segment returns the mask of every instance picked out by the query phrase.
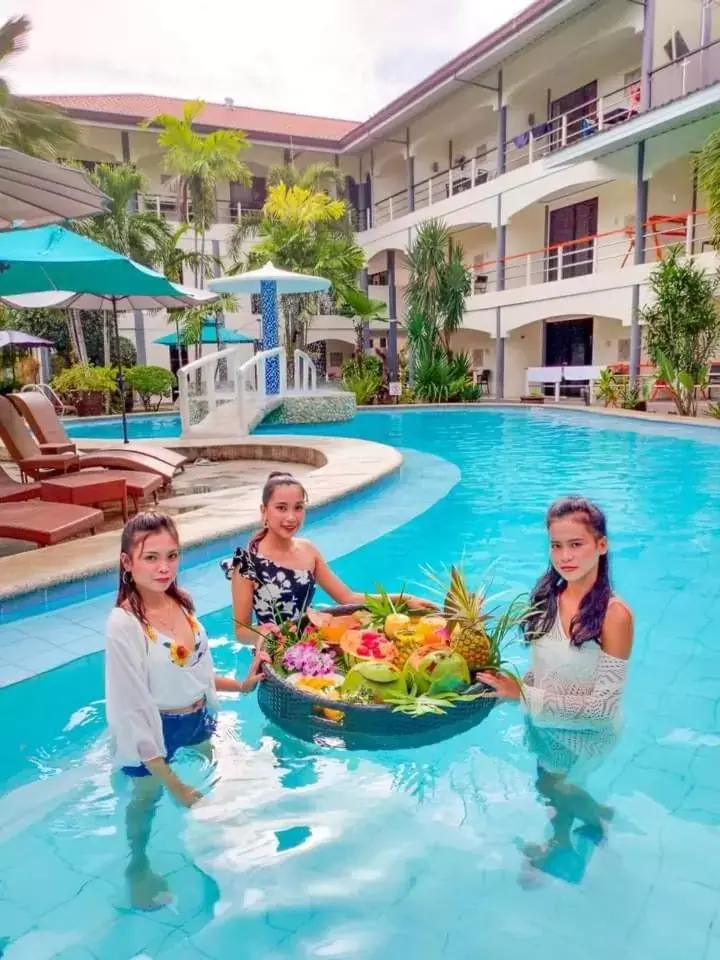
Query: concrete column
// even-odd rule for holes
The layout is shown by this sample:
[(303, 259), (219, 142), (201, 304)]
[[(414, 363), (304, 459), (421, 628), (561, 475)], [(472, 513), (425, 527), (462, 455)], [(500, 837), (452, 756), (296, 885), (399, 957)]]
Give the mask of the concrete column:
[(653, 51), (655, 36), (655, 0), (645, 0), (644, 7), (641, 70), (641, 110), (646, 111), (652, 107), (651, 73), (653, 66)]
[(133, 311), (135, 339), (138, 365), (145, 365), (147, 362), (147, 354), (146, 335), (144, 319), (144, 315), (142, 311)]
[[(366, 352), (370, 350), (370, 342), (371, 338), (370, 333), (370, 326), (369, 321), (363, 321), (362, 328), (362, 332), (363, 350)], [(365, 296), (369, 296), (369, 292), (368, 271), (366, 266), (361, 272), (359, 278), (359, 286)]]
[(507, 114), (507, 109), (503, 102), (503, 74), (501, 69), (498, 73), (498, 93), (497, 110), (498, 114), (497, 137), (498, 142), (497, 161), (497, 174), (500, 175), (504, 173), (506, 169)]
[[(645, 226), (648, 215), (648, 182), (645, 176), (645, 158), (646, 146), (645, 141), (641, 141), (637, 147), (635, 193), (636, 191), (635, 210), (635, 235), (634, 264), (639, 265), (645, 263)], [(630, 353), (630, 377), (633, 385), (636, 381), (639, 373), (641, 350), (641, 329), (639, 319), (640, 295), (640, 285), (634, 284), (632, 291), (632, 303)]]
[(407, 160), (407, 179), (408, 201), (408, 211), (413, 212), (415, 208), (414, 187), (414, 157), (408, 155)]
[(397, 305), (395, 267), (396, 254), (395, 250), (387, 250), (388, 297), (388, 313), (389, 321), (387, 355), (389, 383), (398, 382), (399, 376), (397, 334)]
[[(496, 353), (495, 376), (495, 399), (502, 399), (504, 395), (504, 364), (505, 360), (504, 347), (504, 340), (502, 334), (502, 311), (500, 305), (496, 309)], [(505, 287), (506, 228), (502, 221), (502, 202), (501, 195), (498, 195), (497, 204), (497, 279), (496, 283), (497, 291), (503, 291)]]

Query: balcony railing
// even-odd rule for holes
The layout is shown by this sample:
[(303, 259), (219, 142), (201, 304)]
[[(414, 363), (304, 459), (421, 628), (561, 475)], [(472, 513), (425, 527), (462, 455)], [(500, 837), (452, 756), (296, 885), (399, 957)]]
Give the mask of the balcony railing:
[[(165, 216), (168, 220), (177, 221), (192, 222), (192, 204), (189, 199), (182, 205), (182, 210), (178, 210), (177, 196), (167, 195), (150, 194), (144, 196), (141, 200), (141, 207), (146, 210), (154, 211), (160, 216)], [(215, 222), (220, 223), (239, 224), (248, 216), (256, 219), (261, 209), (247, 207), (230, 201), (218, 200), (215, 204)]]
[[(473, 266), (475, 295), (498, 291), (498, 276), (504, 271), (505, 289), (515, 289), (612, 270), (622, 269), (635, 264), (635, 230), (633, 225), (621, 229), (593, 235), (531, 251), (510, 256), (501, 261), (491, 261)], [(646, 263), (660, 260), (664, 252), (671, 246), (681, 246), (688, 257), (710, 250), (710, 227), (705, 210), (668, 215), (662, 214), (650, 216), (645, 224), (642, 239), (644, 258)]]
[(720, 41), (716, 41), (653, 71), (651, 75), (651, 106), (655, 108), (677, 100), (720, 81)]
[[(435, 204), (485, 183), (495, 175), (497, 162), (496, 157), (496, 148), (491, 148), (483, 157), (475, 157), (459, 162), (447, 169), (434, 173), (431, 177), (414, 184), (412, 192), (415, 210), (430, 208)], [(406, 215), (411, 210), (409, 189), (405, 188), (375, 203), (373, 207), (372, 222), (368, 224), (368, 228), (378, 226)]]
[[(640, 82), (633, 82), (578, 106), (566, 113), (537, 124), (509, 138), (506, 144), (506, 170), (515, 170), (533, 163), (551, 154), (611, 128), (630, 121), (641, 112)], [(485, 183), (496, 175), (497, 151), (494, 147), (486, 156), (466, 161), (415, 184), (412, 191), (414, 206), (410, 202), (410, 191), (406, 188), (373, 203), (372, 217), (361, 217), (359, 229), (375, 227), (403, 217), (412, 210), (430, 208), (436, 203)], [(720, 81), (720, 40), (654, 71), (651, 76), (651, 107), (657, 107)]]

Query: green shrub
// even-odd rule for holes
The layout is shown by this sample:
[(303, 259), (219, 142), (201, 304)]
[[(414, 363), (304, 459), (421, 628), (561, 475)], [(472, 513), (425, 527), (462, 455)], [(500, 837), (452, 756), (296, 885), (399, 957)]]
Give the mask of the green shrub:
[(54, 390), (61, 395), (66, 395), (77, 392), (111, 393), (117, 391), (117, 386), (114, 371), (108, 367), (96, 367), (89, 365), (77, 364), (63, 370), (53, 378), (51, 385)]
[(380, 375), (371, 371), (351, 374), (345, 376), (343, 381), (348, 389), (355, 394), (357, 405), (367, 405), (375, 398), (382, 385), (382, 379)]
[[(140, 365), (131, 368), (125, 372), (125, 383), (140, 396), (145, 411), (158, 410), (163, 397), (172, 395), (172, 389), (176, 382), (175, 374), (165, 368), (158, 366), (146, 366)], [(156, 398), (154, 404), (152, 398)]]

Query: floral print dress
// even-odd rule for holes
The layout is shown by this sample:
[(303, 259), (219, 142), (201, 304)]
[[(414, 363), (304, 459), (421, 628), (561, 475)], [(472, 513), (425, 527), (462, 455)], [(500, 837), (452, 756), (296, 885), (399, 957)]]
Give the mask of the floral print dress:
[(287, 620), (299, 621), (312, 602), (316, 587), (316, 580), (312, 571), (284, 567), (267, 558), (243, 548), (237, 548), (232, 560), (222, 561), (221, 565), (227, 578), (231, 579), (236, 570), (241, 577), (252, 581), (254, 585), (253, 598), (253, 609), (257, 623), (261, 625), (283, 622)]

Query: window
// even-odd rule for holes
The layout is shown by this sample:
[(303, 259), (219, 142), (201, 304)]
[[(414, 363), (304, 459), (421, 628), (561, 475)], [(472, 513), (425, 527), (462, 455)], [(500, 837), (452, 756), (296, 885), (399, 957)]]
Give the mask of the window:
[(330, 367), (341, 367), (343, 363), (343, 352), (330, 352)]
[(251, 312), (258, 315), (261, 314), (260, 298), (260, 294), (251, 294)]
[(380, 337), (380, 348), (382, 349), (386, 348), (387, 344), (387, 342), (386, 338), (382, 337), (381, 339)]
[(617, 358), (619, 362), (629, 362), (630, 358), (630, 339), (622, 339), (618, 341), (618, 356)]
[(474, 369), (482, 369), (485, 364), (485, 350), (483, 349), (477, 348), (472, 350), (472, 361)]
[(387, 271), (382, 271), (368, 275), (368, 284), (373, 285), (388, 286), (388, 275)]

